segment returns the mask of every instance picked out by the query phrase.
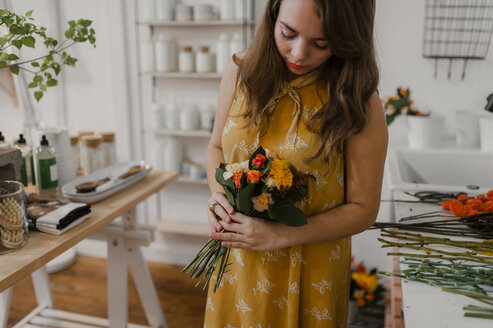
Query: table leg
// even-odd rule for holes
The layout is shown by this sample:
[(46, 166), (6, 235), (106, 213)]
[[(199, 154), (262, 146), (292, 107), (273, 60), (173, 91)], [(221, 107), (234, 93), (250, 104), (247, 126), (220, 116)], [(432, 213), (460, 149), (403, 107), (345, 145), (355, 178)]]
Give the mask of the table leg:
[(118, 328), (127, 327), (128, 321), (128, 296), (127, 273), (127, 255), (125, 243), (123, 237), (110, 236), (108, 239), (107, 282), (108, 280), (108, 312), (109, 328)]
[(0, 293), (0, 328), (5, 328), (7, 324), (7, 321), (9, 312), (12, 293), (12, 287), (9, 288)]
[(54, 308), (50, 284), (49, 276), (45, 265), (39, 269), (32, 273), (31, 275), (38, 305), (44, 305), (48, 308)]

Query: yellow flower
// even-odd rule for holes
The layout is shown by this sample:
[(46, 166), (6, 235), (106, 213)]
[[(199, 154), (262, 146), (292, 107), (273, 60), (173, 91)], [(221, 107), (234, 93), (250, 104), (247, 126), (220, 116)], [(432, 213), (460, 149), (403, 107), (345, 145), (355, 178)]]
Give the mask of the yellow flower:
[(396, 95), (392, 96), (391, 100), (394, 101), (395, 101), (399, 98), (397, 97), (399, 96)]
[(276, 188), (280, 190), (283, 187), (291, 188), (292, 184), (293, 176), (291, 171), (287, 162), (276, 158), (272, 160), (270, 170), (270, 174), (274, 179), (277, 183)]
[(369, 293), (372, 293), (377, 289), (378, 285), (378, 279), (376, 275), (370, 275), (363, 273), (358, 272), (354, 272), (353, 274), (352, 272), (352, 279), (356, 281), (355, 282)]
[(253, 202), (254, 209), (260, 212), (262, 212), (268, 209), (269, 205), (273, 203), (272, 196), (268, 193), (262, 193), (261, 195), (254, 197), (251, 198), (252, 204)]

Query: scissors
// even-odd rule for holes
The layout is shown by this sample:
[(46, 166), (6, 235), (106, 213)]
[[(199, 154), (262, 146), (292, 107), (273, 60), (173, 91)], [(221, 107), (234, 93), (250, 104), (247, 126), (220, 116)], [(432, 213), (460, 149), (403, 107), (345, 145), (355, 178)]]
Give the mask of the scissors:
[(461, 194), (466, 194), (463, 192), (457, 192), (455, 193), (451, 192), (447, 193), (432, 191), (421, 191), (416, 193), (404, 192), (407, 194), (414, 197), (419, 199), (421, 201), (419, 202), (430, 203), (438, 203), (445, 200), (453, 198), (455, 199)]

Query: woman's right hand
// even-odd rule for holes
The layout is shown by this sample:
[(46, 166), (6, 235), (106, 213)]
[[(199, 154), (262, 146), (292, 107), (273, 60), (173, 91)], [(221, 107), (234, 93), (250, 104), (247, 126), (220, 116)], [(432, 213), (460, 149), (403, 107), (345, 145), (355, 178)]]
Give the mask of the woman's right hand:
[[(219, 222), (219, 220), (223, 220), (227, 223), (231, 223), (231, 219), (230, 215), (234, 213), (234, 209), (223, 192), (216, 192), (209, 198), (208, 203), (209, 208), (208, 211), (208, 219), (213, 233), (221, 231), (223, 228)], [(214, 212), (211, 211), (211, 207), (213, 204), (217, 204), (214, 209)]]

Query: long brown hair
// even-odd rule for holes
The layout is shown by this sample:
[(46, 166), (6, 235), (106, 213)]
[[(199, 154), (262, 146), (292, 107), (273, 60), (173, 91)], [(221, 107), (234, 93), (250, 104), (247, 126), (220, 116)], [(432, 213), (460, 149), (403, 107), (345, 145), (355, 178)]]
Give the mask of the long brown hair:
[[(327, 79), (327, 101), (323, 108), (314, 115), (308, 125), (310, 131), (318, 133), (321, 138), (321, 144), (313, 159), (321, 155), (328, 163), (333, 154), (344, 152), (344, 142), (349, 136), (359, 133), (366, 125), (366, 105), (378, 85), (379, 75), (376, 63), (373, 40), (373, 31), (375, 8), (375, 0), (313, 0), (316, 4), (321, 21), (324, 35), (328, 42), (332, 55), (322, 66), (322, 78)], [(234, 58), (239, 67), (237, 81), (241, 81), (245, 88), (245, 99), (249, 105), (244, 115), (263, 135), (268, 127), (270, 113), (265, 110), (270, 100), (275, 97), (282, 83), (288, 76), (288, 71), (275, 43), (274, 30), (282, 0), (270, 0), (267, 5), (263, 19), (249, 50), (242, 60)], [(268, 72), (268, 74), (259, 74), (259, 72)]]

